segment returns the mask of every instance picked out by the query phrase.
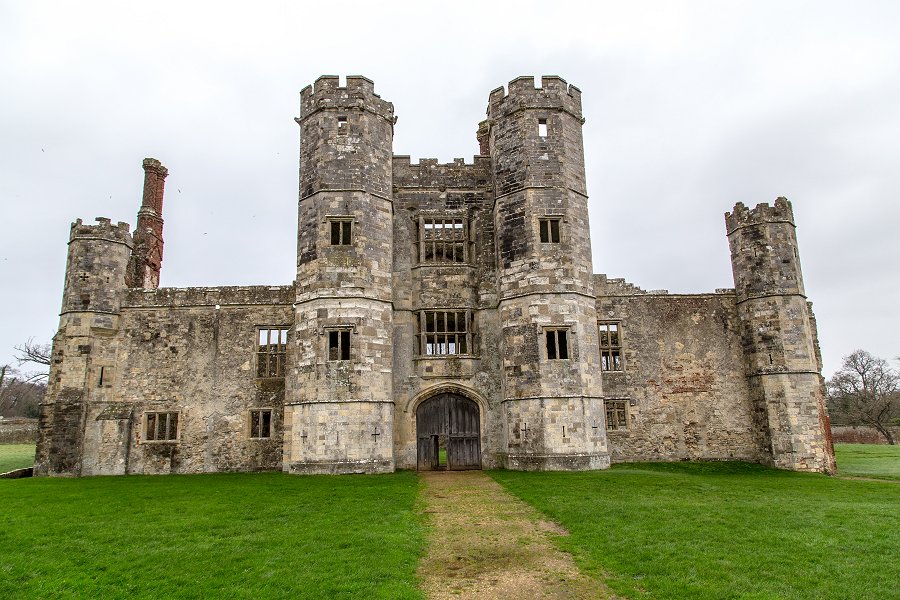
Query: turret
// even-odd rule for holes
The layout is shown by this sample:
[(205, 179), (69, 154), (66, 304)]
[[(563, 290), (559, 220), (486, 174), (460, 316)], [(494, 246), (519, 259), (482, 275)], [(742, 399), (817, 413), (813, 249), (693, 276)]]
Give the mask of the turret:
[(143, 167), (145, 173), (142, 202), (137, 217), (137, 224), (134, 235), (134, 249), (128, 267), (126, 282), (127, 287), (154, 289), (159, 286), (160, 275), (163, 252), (163, 221), (162, 214), (165, 179), (169, 172), (158, 160), (151, 158), (144, 158)]
[(817, 357), (817, 342), (811, 310), (805, 294), (797, 245), (792, 205), (784, 198), (778, 198), (772, 206), (765, 203), (749, 210), (740, 202), (725, 217), (731, 253), (737, 303), (742, 326), (742, 343), (749, 386), (762, 421), (763, 442), (774, 466), (788, 469), (834, 472), (834, 454), (826, 434), (828, 426), (820, 362)]
[(538, 89), (532, 77), (521, 77), (510, 82), (507, 94), (501, 87), (490, 94), (486, 123), (479, 128), (479, 140), (487, 140), (494, 169), (495, 209), (494, 216), (498, 262), (499, 309), (502, 329), (503, 391), (507, 417), (507, 467), (518, 469), (576, 469), (603, 468), (609, 465), (605, 432), (600, 363), (588, 217), (582, 134), (581, 91), (557, 76), (543, 77)]
[(392, 268), (393, 240), (392, 173), (393, 105), (379, 98), (370, 79), (350, 76), (342, 88), (337, 77), (322, 77), (301, 92), (301, 115), (296, 120), (301, 129), (300, 185), (296, 317), (296, 365), (286, 383), (287, 393), (284, 470), (295, 472), (372, 472), (393, 470), (392, 319)]

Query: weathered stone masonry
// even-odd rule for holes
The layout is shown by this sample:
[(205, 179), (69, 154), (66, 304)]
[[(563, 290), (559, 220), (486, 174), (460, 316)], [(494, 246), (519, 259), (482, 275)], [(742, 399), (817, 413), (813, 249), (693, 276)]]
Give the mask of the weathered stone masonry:
[(49, 386), (39, 425), (36, 474), (76, 475), (274, 470), (302, 473), (388, 472), (398, 468), (596, 469), (627, 460), (743, 459), (795, 470), (834, 471), (814, 320), (802, 283), (791, 206), (784, 198), (749, 210), (739, 203), (726, 217), (736, 289), (689, 295), (650, 291), (593, 273), (583, 150), (581, 92), (558, 77), (520, 78), (490, 93), (486, 118), (477, 128), (480, 156), (447, 164), (393, 155), (394, 109), (365, 77), (322, 77), (301, 92), (297, 279), (289, 286), (158, 288), (163, 251), (162, 212), (166, 168), (154, 159), (144, 159), (144, 194), (133, 239), (126, 223), (72, 224), (59, 331), (55, 337)]

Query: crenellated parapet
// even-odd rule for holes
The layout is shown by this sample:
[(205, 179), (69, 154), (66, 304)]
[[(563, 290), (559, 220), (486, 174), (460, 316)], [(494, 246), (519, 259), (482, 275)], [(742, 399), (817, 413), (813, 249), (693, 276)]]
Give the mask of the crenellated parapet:
[(77, 239), (84, 240), (102, 240), (113, 243), (118, 243), (123, 244), (131, 248), (133, 244), (129, 223), (121, 222), (113, 224), (109, 218), (103, 217), (95, 217), (96, 224), (86, 224), (80, 218), (71, 224), (69, 240), (71, 242)]
[(388, 121), (393, 125), (395, 121), (393, 104), (382, 99), (374, 90), (374, 82), (363, 76), (347, 76), (346, 81), (346, 86), (339, 86), (339, 76), (320, 76), (312, 86), (306, 86), (301, 92), (301, 109), (298, 121), (302, 121), (310, 115), (321, 110), (360, 110), (372, 113)]
[(490, 93), (487, 113), (489, 118), (499, 118), (524, 109), (552, 109), (565, 111), (582, 120), (582, 113), (581, 90), (558, 76), (541, 76), (541, 87), (536, 87), (534, 76), (522, 76), (511, 81), (508, 86), (508, 93), (502, 86), (497, 88)]
[(725, 213), (726, 227), (729, 235), (739, 228), (766, 223), (783, 223), (794, 225), (794, 217), (791, 203), (785, 197), (780, 197), (775, 200), (774, 207), (766, 203), (760, 203), (754, 209), (748, 209), (743, 203), (738, 202), (731, 213)]
[(467, 164), (463, 158), (457, 158), (451, 163), (440, 164), (437, 159), (429, 158), (421, 158), (418, 163), (412, 163), (409, 156), (395, 156), (393, 158), (393, 184), (395, 188), (471, 189), (482, 189), (490, 186), (492, 181), (490, 156), (475, 156), (472, 164)]

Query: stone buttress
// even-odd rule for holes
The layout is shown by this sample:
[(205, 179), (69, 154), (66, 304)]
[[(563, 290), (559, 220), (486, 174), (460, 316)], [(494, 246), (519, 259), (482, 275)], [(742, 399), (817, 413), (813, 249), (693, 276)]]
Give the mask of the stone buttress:
[(338, 77), (322, 77), (301, 92), (301, 145), (295, 325), (293, 341), (295, 362), (286, 379), (284, 471), (301, 473), (389, 472), (394, 470), (393, 444), (392, 339), (393, 330), (392, 281), (393, 228), (392, 175), (393, 105), (379, 98), (370, 79), (350, 76), (345, 87), (339, 87)]
[(825, 433), (829, 429), (825, 406), (824, 389), (810, 304), (806, 299), (799, 259), (792, 206), (785, 198), (778, 198), (772, 207), (764, 203), (751, 210), (739, 202), (732, 212), (725, 215), (731, 253), (746, 371), (751, 396), (764, 433), (763, 444), (773, 466), (786, 469), (833, 473), (835, 468), (833, 449)]
[[(81, 475), (84, 455), (84, 439), (88, 409), (102, 399), (105, 388), (104, 379), (111, 379), (115, 356), (115, 337), (119, 329), (121, 296), (124, 289), (125, 275), (133, 245), (128, 223), (112, 224), (109, 219), (97, 217), (95, 225), (85, 225), (80, 218), (71, 225), (62, 308), (59, 328), (53, 340), (52, 357), (46, 400), (42, 403), (35, 463), (35, 475)], [(123, 455), (113, 463), (123, 464), (130, 433), (129, 427), (131, 416), (130, 412), (110, 420), (109, 426), (115, 429), (112, 453)]]
[(500, 315), (502, 360), (501, 375), (506, 421), (506, 468), (527, 470), (604, 468), (609, 466), (602, 388), (585, 179), (580, 90), (558, 77), (542, 77), (540, 88), (536, 88), (532, 77), (519, 77), (510, 83), (507, 95), (501, 87), (490, 94), (487, 121), (479, 130), (479, 138), (490, 147), (496, 198), (494, 214), (498, 263), (498, 308)]

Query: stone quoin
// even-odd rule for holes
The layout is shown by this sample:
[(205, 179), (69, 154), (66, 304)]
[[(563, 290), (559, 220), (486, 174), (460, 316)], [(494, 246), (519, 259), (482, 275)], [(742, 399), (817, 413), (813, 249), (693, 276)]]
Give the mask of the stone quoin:
[(725, 218), (736, 288), (688, 295), (646, 290), (593, 272), (583, 149), (581, 91), (558, 77), (520, 77), (490, 93), (486, 118), (477, 128), (479, 156), (446, 164), (393, 155), (394, 109), (365, 77), (324, 77), (301, 91), (297, 276), (289, 286), (159, 288), (163, 251), (163, 196), (167, 169), (155, 159), (144, 159), (145, 185), (136, 229), (105, 219), (72, 223), (59, 329), (54, 338), (49, 386), (40, 419), (35, 474), (63, 476), (281, 470), (293, 473), (371, 473), (407, 469), (503, 468), (529, 470), (602, 470), (612, 462), (664, 460), (747, 460), (795, 470), (834, 472), (815, 320), (803, 286), (791, 204), (783, 198), (749, 209), (739, 202)]

